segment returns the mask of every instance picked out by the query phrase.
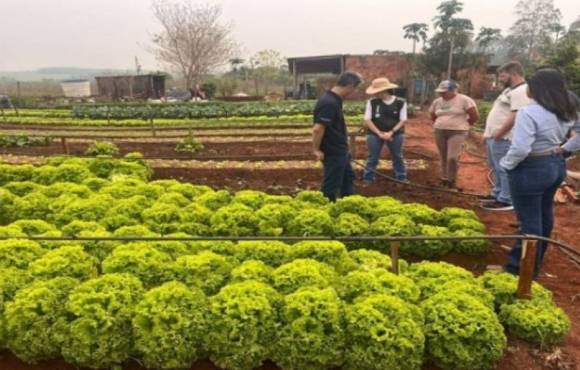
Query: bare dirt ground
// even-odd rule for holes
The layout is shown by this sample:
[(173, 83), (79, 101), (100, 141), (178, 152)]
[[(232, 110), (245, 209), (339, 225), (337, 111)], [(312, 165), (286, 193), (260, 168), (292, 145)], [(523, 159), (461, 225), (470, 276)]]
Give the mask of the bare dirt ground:
[[(515, 369), (536, 370), (548, 369), (561, 370), (580, 370), (580, 266), (570, 260), (568, 256), (553, 246), (548, 252), (540, 282), (552, 291), (557, 304), (565, 310), (572, 320), (572, 331), (561, 346), (540, 349), (515, 340), (510, 340), (508, 349), (497, 367), (498, 370), (511, 370)], [(214, 169), (194, 170), (183, 168), (157, 168), (155, 172), (155, 178), (171, 178), (233, 190), (254, 189), (283, 194), (293, 193), (306, 189), (318, 189), (322, 175), (319, 170), (272, 170)], [(425, 203), (437, 209), (449, 206), (457, 206), (473, 209), (487, 226), (489, 234), (515, 234), (515, 215), (511, 212), (496, 212), (490, 213), (478, 208), (476, 198), (446, 193), (436, 193), (390, 182), (385, 179), (379, 179), (369, 187), (358, 187), (358, 193), (365, 195), (392, 195), (404, 201)], [(408, 158), (421, 158), (429, 160), (427, 169), (410, 171), (409, 177), (412, 182), (427, 185), (437, 185), (439, 181), (439, 164), (430, 122), (420, 118), (410, 121), (407, 130), (405, 150)], [(488, 170), (481, 141), (478, 135), (471, 135), (462, 158), (458, 185), (468, 192), (484, 194), (489, 191)], [(308, 155), (311, 147), (306, 143), (278, 143), (261, 146), (236, 142), (221, 146), (205, 146), (214, 155), (232, 155), (236, 153), (250, 155), (264, 155), (286, 153)], [(556, 224), (553, 237), (569, 244), (580, 250), (580, 206), (570, 203), (556, 206)], [(501, 245), (510, 246), (510, 241), (494, 244), (490, 253), (480, 258), (449, 254), (444, 260), (460, 265), (476, 273), (482, 273), (488, 264), (503, 264), (508, 253)], [(24, 364), (5, 351), (0, 353), (0, 370), (43, 370), (48, 369), (71, 370), (76, 368), (59, 361), (55, 361), (32, 365)], [(364, 162), (366, 149), (363, 143), (358, 142), (356, 148), (357, 162)], [(191, 368), (196, 370), (217, 369), (204, 360)], [(570, 168), (580, 169), (580, 160), (570, 161)], [(126, 368), (132, 370), (141, 369), (138, 364), (132, 363)], [(271, 364), (262, 369), (276, 369)], [(361, 168), (356, 168), (357, 174), (361, 175)], [(427, 364), (424, 369), (435, 369)]]

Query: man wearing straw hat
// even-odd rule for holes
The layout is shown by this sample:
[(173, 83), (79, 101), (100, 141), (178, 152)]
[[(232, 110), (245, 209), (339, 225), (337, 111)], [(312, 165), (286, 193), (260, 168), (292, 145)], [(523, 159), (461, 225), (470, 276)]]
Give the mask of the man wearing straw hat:
[(399, 86), (392, 83), (386, 78), (376, 78), (365, 92), (373, 97), (367, 103), (364, 117), (367, 134), (368, 157), (363, 176), (364, 184), (369, 184), (374, 181), (375, 173), (383, 146), (386, 145), (390, 152), (396, 179), (403, 181), (407, 181), (407, 175), (403, 157), (402, 150), (404, 139), (404, 125), (407, 118), (407, 105), (404, 99), (394, 96), (393, 90)]

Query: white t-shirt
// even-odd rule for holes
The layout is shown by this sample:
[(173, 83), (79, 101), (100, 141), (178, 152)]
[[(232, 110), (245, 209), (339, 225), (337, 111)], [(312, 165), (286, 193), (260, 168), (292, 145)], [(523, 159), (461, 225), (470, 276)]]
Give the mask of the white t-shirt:
[[(371, 102), (369, 99), (366, 104), (366, 107), (364, 116), (364, 120), (367, 121), (372, 120), (372, 111)], [(405, 102), (399, 113), (399, 118), (400, 122), (405, 121), (408, 119), (407, 110), (407, 103)], [(392, 96), (388, 99), (382, 101), (386, 104), (390, 105), (394, 103), (396, 99), (396, 96)]]
[[(495, 101), (492, 108), (487, 117), (484, 135), (485, 138), (490, 138), (494, 136), (495, 131), (505, 123), (512, 112), (516, 112), (531, 103), (531, 99), (527, 95), (527, 84), (524, 83), (514, 88), (506, 88), (498, 97)], [(505, 139), (511, 140), (513, 134), (511, 130), (509, 133), (504, 136)]]

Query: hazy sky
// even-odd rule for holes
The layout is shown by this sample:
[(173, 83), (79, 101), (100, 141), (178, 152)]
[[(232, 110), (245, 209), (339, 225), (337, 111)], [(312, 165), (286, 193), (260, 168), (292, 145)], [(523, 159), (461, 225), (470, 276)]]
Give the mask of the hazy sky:
[[(67, 66), (132, 69), (136, 55), (145, 69), (159, 69), (159, 65), (147, 50), (151, 34), (158, 29), (153, 17), (149, 0), (0, 0), (0, 70), (24, 70), (52, 66)], [(371, 53), (374, 49), (410, 50), (412, 44), (403, 38), (402, 25), (414, 22), (424, 22), (430, 24), (440, 0), (207, 0), (223, 5), (224, 19), (233, 23), (235, 39), (243, 46), (244, 57), (262, 49), (277, 49), (287, 56), (302, 56), (341, 53)], [(514, 21), (513, 9), (518, 0), (466, 0), (463, 16), (472, 19), (477, 30), (482, 26), (494, 27), (507, 30)], [(555, 5), (562, 10), (564, 25), (569, 26), (580, 14), (580, 0), (555, 0)]]

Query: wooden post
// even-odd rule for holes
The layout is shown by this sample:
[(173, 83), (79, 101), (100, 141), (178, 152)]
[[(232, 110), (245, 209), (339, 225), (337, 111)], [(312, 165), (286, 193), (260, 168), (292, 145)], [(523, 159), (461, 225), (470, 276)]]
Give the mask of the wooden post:
[(397, 275), (399, 275), (399, 256), (400, 242), (396, 241), (391, 243), (390, 248), (391, 259), (392, 267), (392, 272)]
[(520, 272), (518, 281), (517, 298), (522, 299), (531, 299), (532, 295), (531, 289), (532, 285), (537, 251), (537, 240), (522, 240), (522, 250), (520, 262)]
[(66, 139), (66, 137), (61, 137), (61, 143), (63, 151), (66, 155), (69, 155), (69, 150), (68, 145)]

